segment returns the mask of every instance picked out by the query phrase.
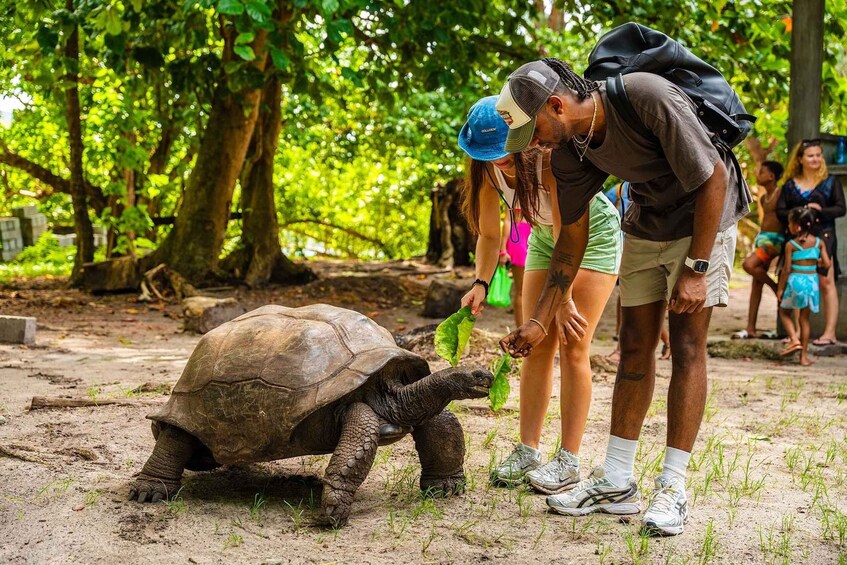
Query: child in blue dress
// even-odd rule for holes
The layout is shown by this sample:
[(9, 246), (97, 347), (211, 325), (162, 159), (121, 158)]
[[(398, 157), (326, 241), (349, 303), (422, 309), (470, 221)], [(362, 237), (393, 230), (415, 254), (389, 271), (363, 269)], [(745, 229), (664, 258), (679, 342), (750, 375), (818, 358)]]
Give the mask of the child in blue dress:
[[(800, 364), (806, 366), (813, 364), (808, 357), (808, 348), (810, 329), (809, 317), (811, 312), (819, 312), (820, 294), (817, 267), (828, 269), (831, 263), (825, 246), (821, 239), (812, 235), (811, 231), (817, 219), (813, 209), (805, 207), (798, 207), (791, 210), (788, 216), (788, 229), (793, 238), (785, 247), (785, 259), (777, 293), (780, 304), (779, 315), (790, 341), (780, 354), (785, 356), (801, 351)], [(791, 309), (799, 310), (799, 340), (792, 318)]]

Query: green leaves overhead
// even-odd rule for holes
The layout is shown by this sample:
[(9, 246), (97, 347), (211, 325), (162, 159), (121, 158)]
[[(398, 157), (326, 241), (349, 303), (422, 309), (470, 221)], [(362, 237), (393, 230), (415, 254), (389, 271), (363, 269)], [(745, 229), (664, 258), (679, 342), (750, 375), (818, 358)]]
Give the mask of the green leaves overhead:
[(237, 16), (244, 13), (245, 8), (243, 3), (239, 0), (219, 0), (217, 6), (217, 11), (222, 14), (226, 15)]
[(469, 307), (465, 306), (437, 326), (434, 339), (436, 354), (449, 362), (453, 367), (457, 366), (460, 358), (467, 344), (476, 321), (476, 317), (472, 315)]

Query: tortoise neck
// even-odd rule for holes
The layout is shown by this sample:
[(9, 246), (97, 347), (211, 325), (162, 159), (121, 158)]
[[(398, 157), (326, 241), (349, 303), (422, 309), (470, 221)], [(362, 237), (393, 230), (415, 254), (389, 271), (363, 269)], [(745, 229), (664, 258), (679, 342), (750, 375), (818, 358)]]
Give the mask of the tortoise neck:
[(458, 397), (457, 391), (448, 371), (442, 371), (423, 378), (408, 385), (403, 385), (397, 380), (387, 380), (385, 389), (369, 403), (377, 414), (392, 423), (409, 426), (419, 425), (440, 413), (454, 399)]

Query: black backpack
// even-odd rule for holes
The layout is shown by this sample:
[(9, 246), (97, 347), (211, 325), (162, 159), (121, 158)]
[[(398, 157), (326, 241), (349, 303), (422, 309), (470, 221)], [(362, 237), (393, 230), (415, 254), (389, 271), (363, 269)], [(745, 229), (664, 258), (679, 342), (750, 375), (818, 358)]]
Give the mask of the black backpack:
[(622, 75), (634, 72), (648, 72), (662, 76), (683, 90), (695, 103), (700, 121), (729, 148), (736, 147), (748, 134), (757, 118), (747, 113), (737, 94), (719, 71), (703, 61), (665, 34), (634, 22), (630, 22), (613, 29), (601, 37), (589, 56), (589, 65), (583, 75), (588, 79), (597, 81), (606, 80), (607, 94), (611, 103), (631, 127), (648, 137), (655, 137), (643, 124), (632, 107), (625, 90)]

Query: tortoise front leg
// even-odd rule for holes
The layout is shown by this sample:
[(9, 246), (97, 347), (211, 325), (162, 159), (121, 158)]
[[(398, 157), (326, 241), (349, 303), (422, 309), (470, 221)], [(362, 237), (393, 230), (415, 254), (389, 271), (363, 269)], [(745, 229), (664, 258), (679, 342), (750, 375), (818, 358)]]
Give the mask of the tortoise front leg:
[(145, 464), (141, 472), (130, 487), (129, 500), (135, 499), (139, 502), (158, 502), (173, 495), (178, 491), (185, 466), (191, 457), (198, 443), (195, 437), (180, 429), (172, 426), (164, 426), (158, 436), (153, 452)]
[(370, 471), (377, 450), (381, 420), (366, 403), (354, 403), (349, 406), (345, 414), (340, 437), (325, 474), (322, 508), (324, 516), (323, 524), (336, 528), (346, 524), (349, 517), (351, 504), (355, 493)]
[(422, 470), (420, 482), (420, 487), (424, 494), (431, 496), (448, 496), (464, 492), (466, 482), (463, 466), (465, 451), (464, 434), (460, 423), (454, 414), (445, 408), (442, 412), (423, 424), (415, 427), (412, 433), (421, 463)]

